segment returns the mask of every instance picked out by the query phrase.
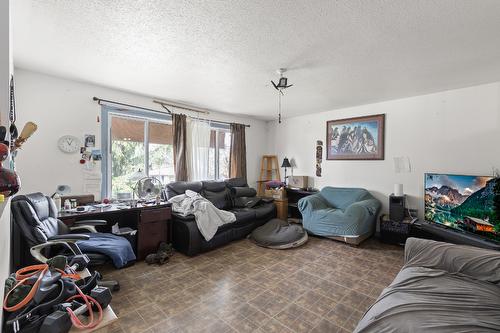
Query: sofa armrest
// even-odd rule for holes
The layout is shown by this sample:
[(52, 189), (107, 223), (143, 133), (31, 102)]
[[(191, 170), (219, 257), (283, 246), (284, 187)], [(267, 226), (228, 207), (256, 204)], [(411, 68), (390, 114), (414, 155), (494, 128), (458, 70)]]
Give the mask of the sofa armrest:
[(460, 245), (415, 238), (410, 238), (406, 241), (405, 250), (405, 267), (423, 267), (441, 270), (454, 274), (462, 274), (478, 280), (486, 281), (497, 284), (500, 284), (500, 252), (492, 250), (485, 249), (464, 245)]
[(310, 195), (306, 197), (301, 198), (298, 202), (298, 207), (301, 213), (304, 214), (304, 213), (316, 210), (331, 208), (331, 207), (327, 202), (321, 195), (320, 193), (315, 193), (317, 194)]

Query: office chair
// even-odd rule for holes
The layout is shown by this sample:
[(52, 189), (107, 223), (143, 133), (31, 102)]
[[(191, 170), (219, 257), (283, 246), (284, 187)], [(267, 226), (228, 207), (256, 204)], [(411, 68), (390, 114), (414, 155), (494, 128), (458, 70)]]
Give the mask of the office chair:
[[(29, 246), (29, 251), (32, 257), (39, 261), (45, 263), (49, 258), (59, 254), (70, 255), (79, 255), (83, 254), (78, 246), (77, 242), (81, 240), (87, 240), (90, 238), (88, 234), (82, 233), (71, 233), (79, 230), (93, 233), (97, 232), (95, 227), (108, 224), (103, 220), (87, 220), (74, 222), (74, 226), (69, 227), (57, 218), (57, 210), (55, 204), (51, 198), (40, 193), (33, 193), (26, 195), (20, 195), (13, 198), (11, 205), (12, 214), (14, 221), (14, 237), (18, 236), (18, 244), (12, 244), (17, 247), (14, 251), (14, 257), (18, 257), (14, 266), (25, 265), (30, 264), (32, 260), (21, 253)], [(85, 253), (90, 260), (89, 266), (95, 266), (103, 264), (109, 261), (109, 258), (105, 255), (96, 252), (94, 253)], [(108, 287), (113, 290), (119, 290), (119, 283), (116, 281), (100, 281), (100, 285)]]

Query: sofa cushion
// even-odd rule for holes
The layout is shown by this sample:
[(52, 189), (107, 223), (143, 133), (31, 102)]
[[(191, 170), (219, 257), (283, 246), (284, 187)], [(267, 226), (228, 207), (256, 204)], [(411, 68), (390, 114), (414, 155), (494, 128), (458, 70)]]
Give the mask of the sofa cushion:
[(202, 192), (202, 196), (204, 197), (212, 203), (216, 208), (225, 210), (229, 209), (233, 206), (232, 205), (229, 194), (229, 190), (227, 189), (223, 189), (225, 190), (219, 192), (207, 191), (206, 190)]
[(320, 236), (328, 237), (335, 236), (340, 236), (351, 237), (368, 234), (374, 232), (375, 228), (375, 220), (373, 216), (369, 216), (367, 211), (361, 207), (357, 207), (357, 211), (348, 213), (340, 209), (330, 208), (314, 210), (307, 215), (303, 215), (303, 225), (306, 230), (311, 233)]
[(252, 221), (256, 219), (256, 214), (255, 209), (251, 208), (239, 208), (230, 210), (228, 210), (236, 215), (236, 223), (244, 222), (248, 222)]
[(178, 181), (176, 182), (172, 182), (167, 185), (166, 188), (167, 199), (169, 199), (177, 195), (184, 194), (187, 189), (191, 190), (195, 192), (200, 193), (202, 190), (202, 182), (195, 181), (195, 182)]
[(213, 204), (216, 208), (226, 210), (232, 207), (231, 201), (229, 197), (229, 191), (230, 190), (226, 189), (225, 190), (220, 192), (204, 191), (202, 195), (208, 200), (213, 203)]
[(231, 208), (232, 204), (230, 196), (230, 191), (226, 186), (225, 182), (221, 181), (202, 181), (203, 189), (201, 195), (214, 204), (215, 207), (226, 210)]
[(320, 192), (322, 197), (327, 201), (330, 206), (344, 210), (352, 204), (364, 200), (374, 198), (367, 190), (360, 188), (348, 188), (328, 187), (324, 187)]
[(248, 185), (245, 179), (243, 178), (231, 178), (224, 180), (224, 181), (229, 188), (236, 187), (248, 187)]
[(223, 181), (202, 181), (203, 190), (206, 191), (218, 192), (222, 191), (226, 189), (226, 183)]
[(255, 219), (256, 221), (254, 209), (244, 208), (237, 208), (229, 210), (229, 211), (235, 214), (236, 220), (235, 222), (225, 224), (219, 227), (217, 233), (218, 234), (222, 232), (226, 232), (227, 230), (234, 229), (243, 228), (247, 226), (253, 226)]

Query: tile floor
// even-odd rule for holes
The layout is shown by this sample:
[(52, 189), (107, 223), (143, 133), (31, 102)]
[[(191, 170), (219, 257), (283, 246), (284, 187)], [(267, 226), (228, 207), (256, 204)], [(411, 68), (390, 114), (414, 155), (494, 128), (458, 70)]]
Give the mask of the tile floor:
[(149, 266), (142, 262), (128, 268), (107, 273), (106, 278), (117, 278), (121, 284), (121, 291), (114, 294), (112, 306), (119, 318), (117, 322), (100, 332), (140, 333), (179, 332), (281, 332), (351, 332), (367, 308), (373, 303), (384, 287), (390, 283), (401, 267), (403, 260), (403, 248), (382, 244), (373, 238), (356, 247), (326, 239), (310, 237), (309, 242), (300, 248), (287, 250), (274, 250), (258, 247), (246, 239), (232, 243), (220, 249), (191, 258), (176, 253), (168, 264), (161, 266)]

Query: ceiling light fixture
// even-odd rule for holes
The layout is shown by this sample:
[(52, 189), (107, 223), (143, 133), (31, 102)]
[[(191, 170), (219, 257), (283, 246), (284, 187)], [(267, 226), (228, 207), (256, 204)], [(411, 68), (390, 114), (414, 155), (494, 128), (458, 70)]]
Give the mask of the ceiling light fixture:
[(284, 95), (283, 90), (292, 86), (294, 85), (292, 84), (288, 85), (287, 82), (287, 78), (282, 75), (288, 70), (285, 68), (281, 68), (276, 71), (280, 76), (278, 83), (278, 84), (274, 83), (271, 79), (271, 82), (276, 90), (278, 91), (278, 122), (281, 123), (281, 97)]

